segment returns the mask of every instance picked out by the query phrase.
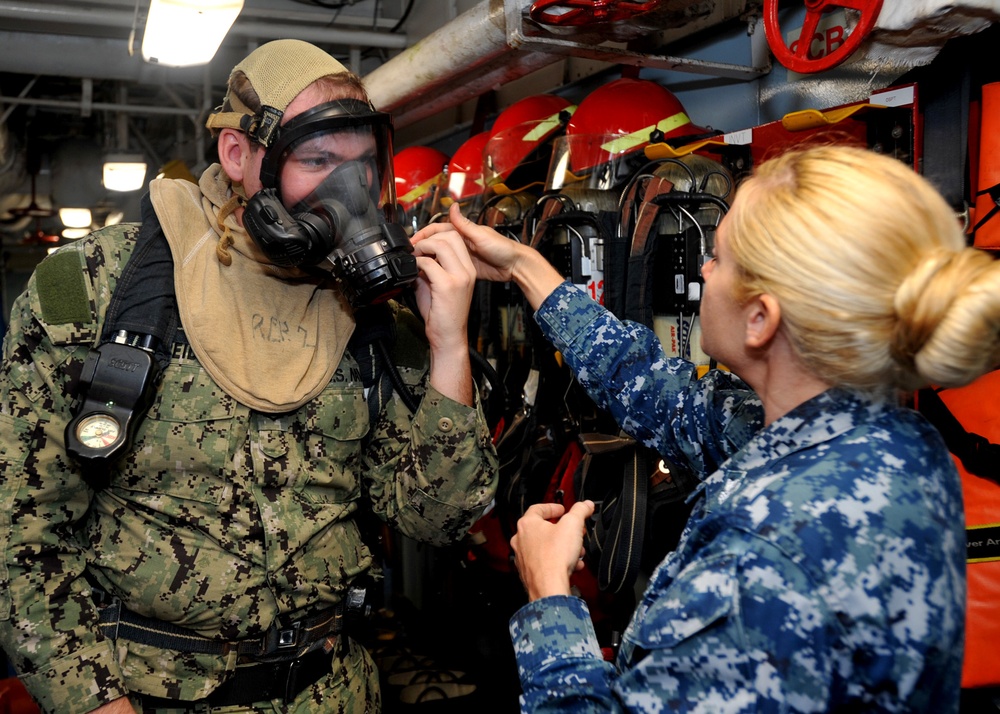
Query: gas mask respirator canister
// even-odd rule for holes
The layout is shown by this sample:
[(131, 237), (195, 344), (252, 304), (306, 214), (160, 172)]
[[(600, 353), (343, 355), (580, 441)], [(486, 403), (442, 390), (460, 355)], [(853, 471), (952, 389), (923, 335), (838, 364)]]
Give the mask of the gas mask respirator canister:
[[(375, 111), (369, 104), (356, 100), (339, 100), (315, 107), (279, 127), (262, 160), (260, 179), (263, 188), (249, 199), (243, 218), (244, 228), (276, 266), (328, 270), (338, 279), (349, 301), (356, 308), (385, 301), (403, 292), (417, 277), (416, 259), (404, 228), (397, 223), (392, 168), (392, 128), (390, 115)], [(309, 192), (288, 208), (282, 198), (300, 196), (304, 190)]]

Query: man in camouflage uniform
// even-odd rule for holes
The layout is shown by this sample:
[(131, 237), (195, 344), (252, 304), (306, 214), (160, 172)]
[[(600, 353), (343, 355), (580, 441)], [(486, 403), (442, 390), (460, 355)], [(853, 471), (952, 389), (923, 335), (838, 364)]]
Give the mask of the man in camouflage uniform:
[[(226, 102), (208, 123), (218, 131), (220, 159), (194, 184), (163, 179), (150, 184), (151, 203), (171, 251), (180, 323), (161, 382), (129, 452), (102, 471), (109, 484), (92, 487), (65, 448), (64, 433), (79, 399), (79, 384), (87, 352), (98, 343), (112, 296), (135, 244), (137, 225), (104, 228), (43, 260), (13, 309), (0, 380), (0, 641), (29, 691), (45, 712), (132, 711), (360, 712), (380, 710), (378, 678), (370, 656), (341, 629), (348, 589), (375, 565), (357, 518), (362, 507), (411, 537), (439, 546), (460, 539), (490, 501), (495, 489), (496, 459), (472, 382), (465, 321), (476, 275), (460, 240), (416, 250), (417, 298), (427, 329), (413, 331), (399, 318), (392, 353), (400, 375), (419, 400), (415, 413), (374, 385), (367, 399), (358, 354), (348, 347), (355, 316), (332, 277), (274, 265), (243, 229), (243, 206), (261, 188), (258, 172), (264, 153), (243, 131), (261, 118), (260, 106), (276, 109), (283, 126), (318, 104), (341, 101), (367, 102), (359, 83), (336, 61), (308, 43), (282, 40), (262, 46), (234, 69)], [(330, 146), (281, 174), (286, 185), (330, 159)]]

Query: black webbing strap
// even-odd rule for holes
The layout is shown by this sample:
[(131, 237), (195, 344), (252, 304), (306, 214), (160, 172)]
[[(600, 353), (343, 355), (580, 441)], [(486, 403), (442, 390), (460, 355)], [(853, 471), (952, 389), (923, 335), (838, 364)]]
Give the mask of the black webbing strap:
[(217, 640), (204, 637), (188, 629), (161, 620), (145, 617), (126, 608), (118, 598), (105, 597), (106, 604), (99, 607), (99, 628), (106, 637), (115, 640), (121, 639), (173, 651), (224, 656), (234, 651), (240, 655), (253, 658), (274, 657), (284, 653), (290, 656), (297, 655), (317, 642), (340, 633), (344, 625), (344, 608), (342, 604), (296, 621), (285, 627), (273, 626), (259, 637), (233, 641)]
[(969, 473), (1000, 483), (1000, 445), (992, 443), (981, 435), (968, 431), (951, 412), (935, 390), (928, 388), (919, 391), (917, 405), (920, 412), (937, 428), (951, 453), (955, 455)]
[(622, 475), (622, 488), (608, 533), (612, 538), (610, 549), (606, 549), (599, 571), (599, 582), (602, 589), (615, 593), (632, 586), (638, 574), (646, 529), (647, 502), (649, 485), (649, 462), (645, 449), (637, 444), (630, 449), (631, 453), (624, 461)]
[(598, 559), (597, 568), (599, 586), (602, 590), (617, 593), (632, 586), (638, 576), (646, 529), (647, 504), (650, 476), (650, 463), (647, 449), (625, 434), (613, 435), (594, 433), (586, 433), (578, 436), (584, 452), (578, 471), (576, 489), (579, 500), (594, 499), (596, 508), (594, 516), (587, 524), (588, 551)]
[[(724, 200), (712, 194), (677, 191), (672, 191), (672, 183), (658, 178), (649, 184), (640, 209), (642, 216), (633, 233), (626, 278), (624, 318), (653, 328), (654, 297), (669, 292), (674, 294), (675, 301), (689, 302), (689, 307), (678, 311), (697, 314), (698, 300), (687, 300), (687, 279), (683, 287), (685, 292), (677, 296), (672, 273), (684, 268), (687, 275), (693, 275), (700, 269), (698, 240), (705, 232), (704, 228), (692, 225), (671, 234), (654, 234), (656, 218), (664, 206), (684, 206), (692, 216), (706, 206), (716, 206), (723, 216), (730, 208)], [(684, 267), (673, 262), (666, 272), (662, 266), (661, 254), (668, 258), (673, 245), (670, 241), (676, 241), (682, 248), (677, 251), (683, 255)], [(692, 242), (695, 248), (687, 249)]]
[(988, 212), (982, 216), (977, 216), (977, 221), (973, 228), (973, 233), (994, 217), (1000, 210), (1000, 184), (995, 185), (978, 191), (975, 196), (977, 198), (983, 195), (988, 195), (993, 203)]
[(385, 351), (385, 345), (395, 342), (395, 323), (388, 307), (385, 303), (357, 309), (355, 313), (356, 326), (348, 344), (348, 349), (358, 363), (361, 371), (362, 384), (367, 391), (370, 424), (374, 425), (381, 410), (392, 394), (393, 386), (388, 370), (379, 368), (380, 361), (385, 363), (382, 367), (393, 368), (391, 361)]
[(109, 342), (120, 329), (133, 334), (153, 336), (156, 340), (153, 346), (155, 355), (162, 370), (170, 362), (170, 352), (179, 324), (179, 316), (174, 285), (173, 261), (170, 249), (147, 193), (141, 201), (142, 223), (133, 252), (118, 280), (106, 315), (101, 342)]
[(969, 105), (971, 94), (971, 74), (968, 57), (949, 45), (944, 47), (925, 72), (919, 83), (919, 98), (922, 104), (923, 124), (923, 150), (922, 173), (941, 193), (956, 212), (960, 213), (968, 209), (968, 139)]
[(293, 702), (300, 692), (331, 672), (331, 655), (323, 648), (319, 648), (299, 658), (277, 662), (255, 664), (237, 667), (230, 678), (205, 698), (195, 701), (186, 701), (139, 695), (143, 709), (190, 709), (192, 705), (200, 704), (213, 707), (242, 706), (278, 699), (287, 704)]

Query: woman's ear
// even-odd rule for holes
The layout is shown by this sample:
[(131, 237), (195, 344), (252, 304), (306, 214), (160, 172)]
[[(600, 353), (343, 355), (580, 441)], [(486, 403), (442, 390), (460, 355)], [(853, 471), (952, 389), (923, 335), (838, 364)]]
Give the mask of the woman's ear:
[(244, 133), (230, 128), (224, 128), (220, 133), (217, 145), (217, 150), (220, 164), (227, 175), (231, 178), (234, 183), (242, 183), (244, 179), (244, 174), (250, 152), (249, 140)]
[(748, 307), (746, 321), (746, 341), (747, 347), (758, 350), (766, 347), (774, 337), (780, 327), (781, 317), (781, 310), (780, 305), (774, 297), (768, 294), (761, 294), (752, 299)]

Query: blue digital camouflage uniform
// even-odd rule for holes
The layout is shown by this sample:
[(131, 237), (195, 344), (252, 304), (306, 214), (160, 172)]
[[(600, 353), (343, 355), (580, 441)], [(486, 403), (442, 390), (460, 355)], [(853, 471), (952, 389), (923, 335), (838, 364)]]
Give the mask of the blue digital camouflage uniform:
[[(418, 540), (442, 545), (460, 538), (483, 511), (495, 491), (496, 458), (481, 410), (456, 403), (424, 385), (427, 349), (397, 355), (403, 378), (424, 397), (413, 418), (397, 398), (388, 401), (376, 425), (371, 425), (356, 360), (347, 352), (330, 385), (316, 398), (286, 415), (257, 413), (228, 396), (210, 379), (187, 346), (176, 346), (156, 399), (137, 436), (133, 452), (119, 464), (109, 488), (92, 494), (64, 450), (64, 434), (84, 358), (97, 339), (112, 291), (133, 246), (137, 225), (106, 228), (46, 259), (13, 307), (0, 382), (0, 640), (29, 690), (46, 712), (84, 712), (130, 691), (183, 700), (200, 699), (218, 686), (237, 664), (237, 656), (182, 653), (119, 639), (117, 647), (95, 631), (97, 612), (84, 571), (136, 613), (181, 625), (208, 638), (232, 640), (258, 636), (277, 620), (287, 621), (335, 606), (351, 583), (374, 564), (355, 517), (364, 496), (380, 518)], [(377, 673), (363, 649), (348, 641), (332, 659), (331, 674), (300, 694), (288, 712), (373, 710), (378, 707)]]
[(963, 645), (965, 543), (960, 485), (951, 460), (937, 433), (919, 415), (894, 405), (834, 389), (806, 402), (763, 429), (760, 401), (736, 377), (718, 370), (697, 381), (690, 363), (665, 357), (652, 333), (639, 325), (619, 322), (568, 283), (549, 296), (536, 317), (597, 402), (612, 411), (628, 430), (672, 460), (692, 466), (701, 476), (695, 507), (679, 547), (656, 569), (628, 628), (615, 663), (603, 662), (585, 603), (573, 597), (545, 597), (522, 608), (510, 621), (527, 712), (957, 712)]

